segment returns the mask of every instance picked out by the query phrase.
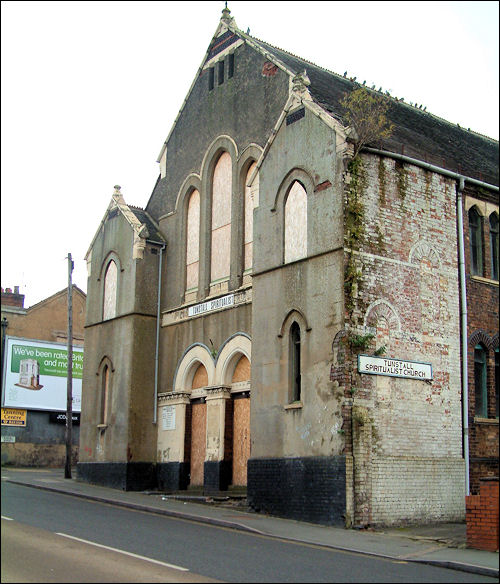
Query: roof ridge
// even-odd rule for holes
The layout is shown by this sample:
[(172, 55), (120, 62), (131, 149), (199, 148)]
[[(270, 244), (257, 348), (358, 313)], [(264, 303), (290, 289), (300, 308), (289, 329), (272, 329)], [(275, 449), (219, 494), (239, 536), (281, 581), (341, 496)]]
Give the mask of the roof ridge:
[(423, 110), (408, 102), (401, 98), (394, 96), (387, 92), (383, 93), (370, 87), (366, 86), (351, 78), (342, 75), (291, 52), (256, 37), (249, 37), (258, 42), (262, 43), (274, 49), (281, 51), (294, 58), (299, 60), (327, 73), (349, 82), (359, 87), (364, 87), (369, 91), (388, 98), (397, 103), (402, 104), (418, 112), (431, 116), (436, 119), (446, 123), (453, 127), (457, 127), (464, 131), (475, 135), (479, 137), (484, 138), (498, 144), (498, 140), (469, 128), (466, 128), (457, 123), (455, 123), (432, 112), (427, 110), (428, 109)]

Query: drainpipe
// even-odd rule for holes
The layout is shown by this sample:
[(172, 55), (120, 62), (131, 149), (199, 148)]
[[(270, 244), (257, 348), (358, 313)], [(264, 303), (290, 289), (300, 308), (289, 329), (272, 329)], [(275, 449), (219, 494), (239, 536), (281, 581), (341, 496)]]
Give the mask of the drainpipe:
[(160, 252), (158, 272), (157, 310), (156, 338), (155, 357), (154, 380), (154, 401), (153, 424), (157, 424), (157, 410), (158, 388), (158, 375), (159, 353), (159, 338), (160, 328), (161, 308), (160, 304), (161, 296), (162, 270), (162, 265), (163, 253), (166, 247), (166, 243), (152, 242), (160, 245)]
[(465, 491), (466, 495), (470, 495), (469, 464), (469, 435), (468, 412), (468, 351), (467, 334), (468, 330), (467, 323), (467, 307), (464, 239), (463, 204), (462, 194), (464, 187), (464, 179), (462, 176), (457, 183), (457, 221), (459, 252), (460, 303), (461, 324), (462, 374), (462, 398), (463, 420), (463, 448), (465, 463)]

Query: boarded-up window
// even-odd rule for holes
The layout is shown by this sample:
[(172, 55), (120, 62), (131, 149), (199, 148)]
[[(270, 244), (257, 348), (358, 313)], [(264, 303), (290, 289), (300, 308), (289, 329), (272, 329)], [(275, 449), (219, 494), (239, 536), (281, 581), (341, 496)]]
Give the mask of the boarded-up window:
[(199, 264), (199, 240), (200, 218), (200, 195), (198, 190), (194, 190), (189, 199), (187, 215), (186, 244), (186, 289), (190, 290), (198, 287)]
[(237, 364), (234, 371), (232, 378), (232, 383), (240, 382), (250, 380), (250, 363), (248, 359), (245, 355), (242, 355)]
[(307, 256), (307, 194), (303, 186), (296, 180), (292, 185), (287, 197), (285, 205), (284, 254), (284, 259), (285, 263), (291, 262)]
[(230, 271), (231, 223), (231, 204), (232, 182), (232, 164), (230, 155), (226, 152), (220, 156), (214, 171), (212, 195), (212, 225), (211, 248), (211, 281), (214, 282), (229, 277)]
[(192, 384), (192, 389), (195, 389), (205, 387), (208, 385), (208, 377), (206, 369), (204, 365), (200, 364), (194, 374)]
[[(257, 166), (255, 162), (250, 165), (245, 182), (245, 207), (244, 214), (245, 218), (244, 229), (244, 270), (247, 270), (251, 268), (253, 263), (253, 211), (256, 205), (255, 196), (255, 188), (253, 184), (250, 188), (248, 185), (249, 180)], [(258, 182), (258, 177), (255, 177), (254, 184)]]
[(117, 279), (117, 267), (115, 262), (111, 260), (108, 265), (105, 273), (104, 282), (103, 318), (104, 320), (114, 318), (116, 314)]

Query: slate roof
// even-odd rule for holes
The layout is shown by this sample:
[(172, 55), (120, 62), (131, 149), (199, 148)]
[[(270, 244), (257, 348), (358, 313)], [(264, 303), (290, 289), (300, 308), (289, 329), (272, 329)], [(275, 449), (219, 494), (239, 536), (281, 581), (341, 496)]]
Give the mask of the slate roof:
[[(468, 130), (394, 98), (390, 98), (391, 105), (388, 111), (388, 117), (394, 124), (394, 129), (391, 137), (372, 146), (412, 157), (494, 185), (499, 185), (499, 145), (498, 141)], [(361, 85), (255, 38), (249, 38), (279, 60), (295, 74), (306, 71), (311, 83), (308, 88), (313, 100), (331, 115), (341, 121), (343, 112), (340, 103), (344, 96)]]
[(146, 225), (149, 235), (146, 239), (149, 241), (163, 243), (165, 240), (159, 229), (158, 225), (144, 209), (134, 206), (128, 205), (129, 209), (136, 217), (141, 223)]

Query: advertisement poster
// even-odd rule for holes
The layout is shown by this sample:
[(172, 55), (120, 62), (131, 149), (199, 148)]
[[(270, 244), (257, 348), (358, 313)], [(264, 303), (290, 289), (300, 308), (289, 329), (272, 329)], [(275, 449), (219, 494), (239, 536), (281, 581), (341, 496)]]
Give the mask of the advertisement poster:
[(26, 427), (27, 410), (7, 408), (1, 408), (1, 425), (8, 426), (22, 427)]
[[(4, 390), (2, 406), (6, 407), (58, 411), (66, 411), (67, 405), (67, 377), (68, 355), (67, 346), (63, 344), (30, 340), (7, 336), (5, 340), (4, 373)], [(73, 346), (72, 373), (72, 393), (73, 399), (72, 408), (74, 412), (81, 412), (81, 396), (83, 365), (83, 347)]]

